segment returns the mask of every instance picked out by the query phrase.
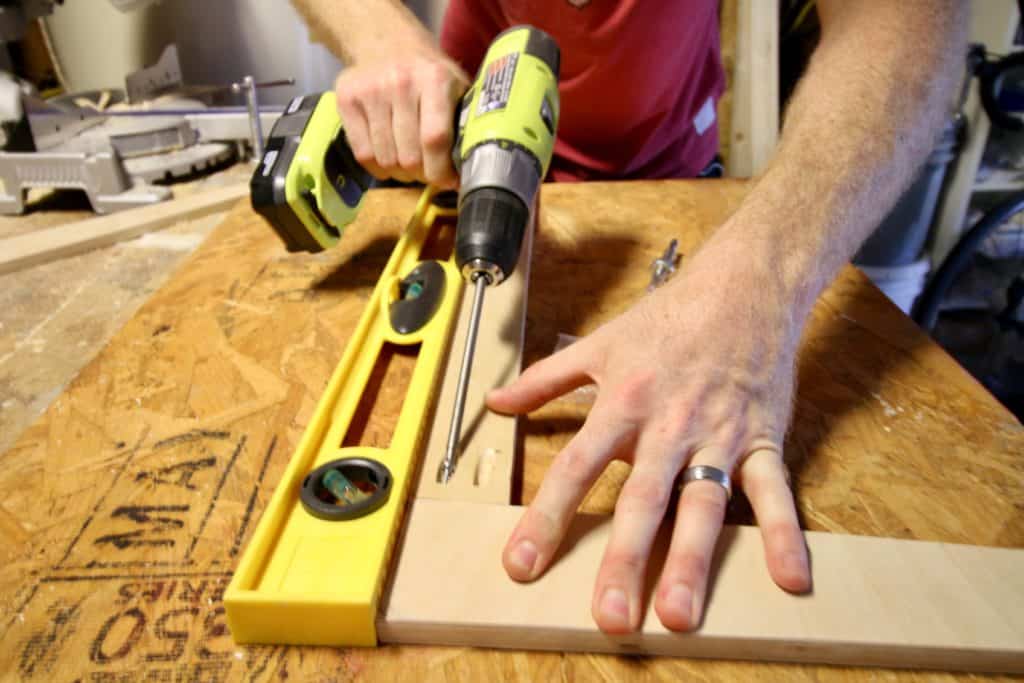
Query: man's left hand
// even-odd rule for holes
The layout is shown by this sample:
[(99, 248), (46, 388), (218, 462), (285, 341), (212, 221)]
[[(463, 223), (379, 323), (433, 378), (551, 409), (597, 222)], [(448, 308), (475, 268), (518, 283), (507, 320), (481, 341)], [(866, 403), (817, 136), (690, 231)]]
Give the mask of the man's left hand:
[[(526, 413), (579, 386), (596, 382), (599, 394), (582, 428), (555, 458), (537, 494), (510, 537), (503, 554), (503, 565), (513, 580), (530, 581), (542, 574), (550, 565), (583, 498), (609, 462), (617, 458), (633, 465), (616, 505), (611, 536), (593, 589), (592, 612), (597, 625), (608, 634), (635, 631), (642, 621), (645, 570), (654, 540), (684, 468), (706, 464), (728, 472), (750, 501), (762, 531), (768, 569), (776, 584), (790, 592), (806, 592), (812, 585), (807, 554), (782, 458), (782, 443), (791, 410), (794, 359), (799, 332), (781, 280), (750, 245), (713, 239), (689, 261), (675, 278), (585, 338), (528, 368), (515, 382), (488, 395), (488, 406), (502, 413)], [(671, 543), (654, 598), (654, 607), (662, 623), (671, 630), (691, 630), (700, 624), (713, 552), (723, 521), (728, 496), (721, 485), (703, 479), (687, 484), (679, 497)]]

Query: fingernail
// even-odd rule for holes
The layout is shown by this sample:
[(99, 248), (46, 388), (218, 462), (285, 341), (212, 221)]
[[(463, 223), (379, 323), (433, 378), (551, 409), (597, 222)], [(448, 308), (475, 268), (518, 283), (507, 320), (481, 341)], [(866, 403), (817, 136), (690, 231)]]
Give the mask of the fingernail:
[(796, 552), (789, 552), (782, 556), (782, 566), (785, 572), (791, 576), (808, 576), (807, 587), (809, 590), (810, 584), (810, 573), (807, 558), (804, 553)]
[(600, 611), (603, 616), (610, 621), (619, 622), (621, 626), (628, 627), (629, 617), (629, 604), (623, 589), (612, 587), (605, 590), (600, 603)]
[(528, 540), (522, 540), (516, 547), (511, 555), (511, 563), (524, 574), (528, 576), (532, 576), (538, 553), (534, 544)]
[(667, 602), (675, 607), (679, 610), (684, 622), (690, 624), (692, 621), (693, 596), (689, 588), (684, 584), (679, 583), (672, 586), (666, 596)]
[(804, 554), (797, 552), (789, 552), (784, 555), (782, 559), (782, 566), (786, 571), (794, 574), (807, 572), (807, 562)]

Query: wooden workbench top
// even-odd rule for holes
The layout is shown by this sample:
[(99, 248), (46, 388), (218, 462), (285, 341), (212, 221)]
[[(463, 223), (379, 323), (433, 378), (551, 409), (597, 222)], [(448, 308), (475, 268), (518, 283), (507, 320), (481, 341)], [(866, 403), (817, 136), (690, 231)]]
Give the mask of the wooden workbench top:
[[(419, 194), (412, 190), (376, 190), (338, 248), (322, 255), (289, 255), (248, 207), (239, 206), (177, 274), (142, 308), (0, 461), (0, 680), (345, 680), (356, 678), (398, 680), (601, 679), (703, 677), (726, 680), (758, 674), (790, 679), (855, 678), (878, 672), (819, 667), (413, 647), (360, 650), (235, 646), (226, 630), (221, 598), (234, 566), (346, 343), (382, 267)], [(818, 302), (801, 352), (795, 421), (785, 446), (803, 522), (807, 529), (1024, 548), (1024, 428), (856, 271), (849, 267)], [(748, 185), (734, 181), (664, 182), (545, 186), (528, 303), (526, 363), (550, 354), (559, 333), (582, 335), (644, 295), (650, 261), (676, 236), (684, 257), (737, 205)], [(582, 423), (588, 397), (576, 394), (548, 405), (522, 422), (525, 456), (517, 493), (525, 503), (532, 497), (549, 462)], [(584, 503), (588, 511), (610, 512), (627, 468), (615, 463)], [(373, 409), (387, 413), (401, 398), (383, 388)], [(749, 524), (750, 512), (738, 495), (728, 521)], [(363, 439), (387, 438), (368, 427)]]

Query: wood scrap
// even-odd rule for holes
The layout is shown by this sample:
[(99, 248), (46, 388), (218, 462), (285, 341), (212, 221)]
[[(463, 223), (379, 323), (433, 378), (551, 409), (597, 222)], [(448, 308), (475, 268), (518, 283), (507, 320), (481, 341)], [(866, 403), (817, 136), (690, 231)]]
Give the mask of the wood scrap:
[(777, 144), (779, 125), (779, 0), (738, 0), (733, 78), (728, 172), (731, 177), (752, 177), (764, 170)]
[(226, 210), (249, 195), (248, 184), (234, 184), (181, 199), (177, 199), (136, 209), (88, 219), (79, 222), (29, 233), (0, 241), (0, 274), (10, 272), (73, 255), (125, 240), (187, 220), (218, 211)]

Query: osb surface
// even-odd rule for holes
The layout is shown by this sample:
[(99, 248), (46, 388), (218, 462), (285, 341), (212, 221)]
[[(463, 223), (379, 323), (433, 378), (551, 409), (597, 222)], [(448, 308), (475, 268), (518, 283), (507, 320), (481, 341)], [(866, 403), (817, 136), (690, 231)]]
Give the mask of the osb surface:
[[(674, 679), (691, 676), (719, 680), (756, 676), (769, 679), (932, 678), (933, 674), (569, 654), (510, 653), (465, 649), (413, 647), (360, 650), (234, 646), (224, 625), (221, 597), (235, 562), (301, 434), (398, 234), (414, 208), (416, 191), (375, 191), (338, 249), (322, 255), (289, 255), (247, 207), (239, 206), (171, 280), (151, 298), (0, 461), (0, 680), (349, 680)], [(848, 268), (815, 308), (800, 366), (800, 393), (787, 449), (804, 523), (809, 529), (1019, 547), (1024, 545), (1024, 436), (1022, 427), (858, 274)], [(546, 186), (533, 266), (528, 312), (526, 362), (548, 355), (559, 333), (584, 334), (641, 296), (648, 278), (647, 264), (675, 236), (686, 255), (735, 207), (747, 185), (733, 181), (670, 182)], [(552, 457), (581, 423), (587, 400), (578, 396), (556, 402), (523, 421), (525, 464), (518, 489), (528, 502)], [(610, 512), (625, 468), (612, 466), (584, 504), (588, 511)], [(374, 407), (384, 419), (397, 408), (396, 392), (384, 391)], [(388, 438), (373, 418), (363, 433), (365, 443)], [(730, 513), (731, 522), (751, 521), (741, 501)]]
[[(160, 231), (67, 258), (0, 275), (0, 452), (6, 451), (29, 425), (36, 420), (81, 368), (93, 358), (109, 340), (223, 218), (224, 212), (187, 221)], [(0, 217), (0, 253), (4, 248), (3, 239), (94, 217), (83, 192), (51, 192), (30, 203), (25, 215)], [(238, 163), (224, 171), (172, 186), (176, 198), (247, 179), (252, 167)]]

